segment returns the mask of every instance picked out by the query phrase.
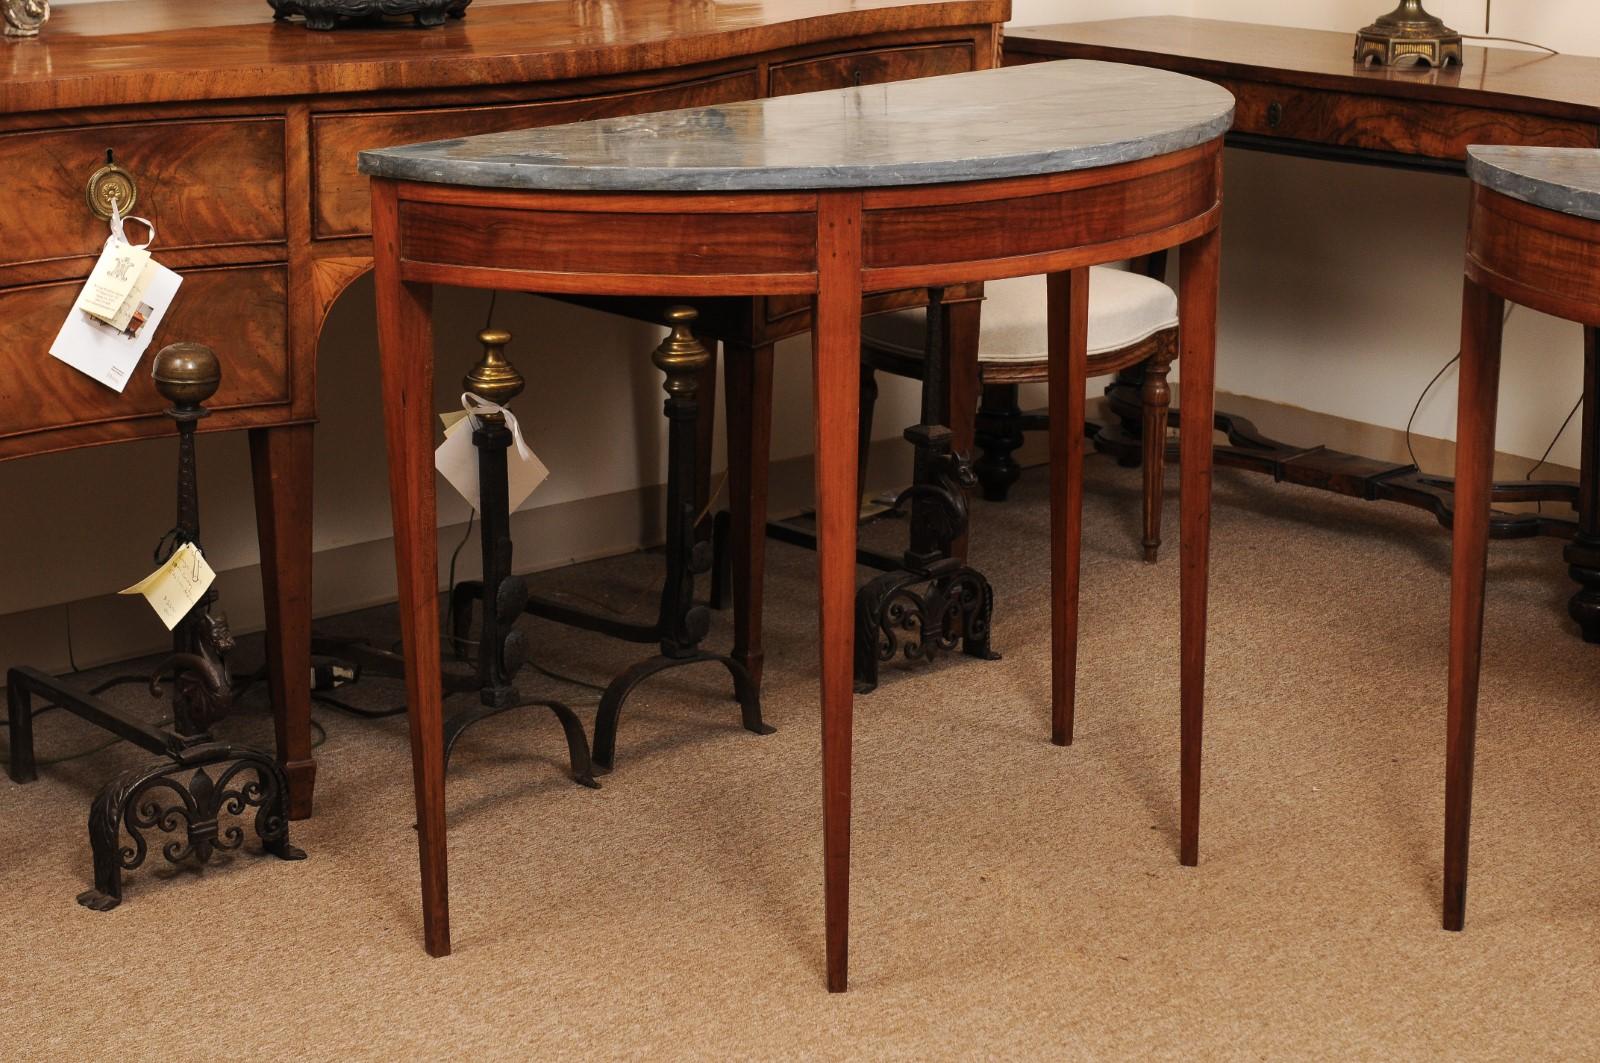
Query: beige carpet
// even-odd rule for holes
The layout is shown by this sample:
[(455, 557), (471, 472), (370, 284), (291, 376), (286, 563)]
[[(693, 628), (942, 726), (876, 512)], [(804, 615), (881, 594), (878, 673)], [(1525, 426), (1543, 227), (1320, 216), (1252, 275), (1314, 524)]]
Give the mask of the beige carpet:
[[(645, 689), (623, 721), (617, 772), (595, 793), (566, 781), (556, 725), (533, 711), (484, 725), (467, 738), (449, 777), (455, 956), (431, 961), (422, 952), (409, 770), (402, 722), (362, 723), (326, 709), (316, 818), (293, 829), (311, 859), (295, 865), (246, 855), (198, 873), (135, 872), (122, 909), (96, 915), (72, 903), (90, 874), (82, 820), (93, 788), (134, 756), (117, 750), (47, 768), (35, 786), (0, 784), (1, 1058), (17, 1059), (846, 1059), (1592, 1059), (1600, 1057), (1599, 649), (1579, 642), (1563, 612), (1570, 585), (1548, 539), (1493, 548), (1468, 931), (1439, 930), (1448, 539), (1424, 514), (1218, 474), (1201, 867), (1176, 864), (1177, 633), (1175, 541), (1155, 568), (1137, 562), (1137, 472), (1090, 460), (1077, 745), (1048, 744), (1047, 509), (1042, 475), (1030, 472), (1013, 504), (978, 507), (972, 553), (999, 590), (995, 642), (1006, 660), (891, 671), (880, 692), (857, 701), (852, 992), (841, 998), (823, 992), (818, 725), (815, 712), (812, 555), (774, 544), (769, 577), (767, 718), (780, 732), (762, 739), (740, 731), (718, 670), (673, 673)], [(648, 601), (656, 560), (641, 554), (545, 578), (621, 608)], [(599, 680), (637, 651), (529, 622), (546, 666)], [(93, 745), (96, 735), (55, 713), (39, 720), (42, 757)], [(228, 733), (260, 738), (266, 722), (252, 712)], [(585, 700), (590, 693), (536, 676), (531, 685)], [(382, 616), (342, 618), (348, 630), (384, 630)]]

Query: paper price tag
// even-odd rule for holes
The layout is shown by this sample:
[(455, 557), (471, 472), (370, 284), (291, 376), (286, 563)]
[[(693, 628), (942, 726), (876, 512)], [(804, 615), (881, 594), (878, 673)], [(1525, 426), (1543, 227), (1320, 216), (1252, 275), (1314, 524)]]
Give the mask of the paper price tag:
[(143, 580), (118, 592), (124, 595), (143, 594), (168, 629), (173, 629), (201, 599), (215, 579), (215, 574), (196, 545), (184, 542), (167, 561)]
[(125, 390), (127, 383), (157, 331), (165, 314), (175, 299), (183, 279), (181, 275), (152, 260), (147, 266), (142, 293), (133, 295), (135, 305), (120, 330), (112, 324), (75, 310), (70, 313), (49, 349), (50, 355), (120, 393)]
[[(440, 415), (447, 424), (444, 441), (435, 451), (435, 468), (467, 502), (475, 510), (480, 510), (478, 452), (472, 441), (472, 419), (464, 413), (453, 413)], [(515, 446), (507, 450), (508, 494), (509, 509), (514, 512), (548, 476), (549, 471), (530, 450), (525, 459)]]
[(152, 256), (148, 250), (113, 239), (107, 243), (74, 305), (74, 311), (81, 311), (108, 322), (113, 322), (143, 276)]

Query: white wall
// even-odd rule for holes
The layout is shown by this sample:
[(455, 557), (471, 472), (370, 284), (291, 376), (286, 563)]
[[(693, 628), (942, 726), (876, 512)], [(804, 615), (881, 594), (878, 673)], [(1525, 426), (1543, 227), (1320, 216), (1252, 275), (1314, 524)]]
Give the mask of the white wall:
[[(1464, 179), (1230, 151), (1226, 160), (1223, 288), (1218, 375), (1219, 389), (1391, 428), (1403, 428), (1418, 394), (1458, 347), (1462, 246), (1468, 195)], [(1537, 458), (1581, 392), (1581, 333), (1577, 326), (1518, 309), (1508, 325), (1498, 444), (1502, 451)], [(1158, 13), (1352, 32), (1393, 7), (1391, 0), (1182, 0), (1120, 3), (1110, 0), (1017, 0), (1014, 26)], [(1600, 55), (1600, 7), (1591, 0), (1548, 0), (1526, 5), (1503, 0), (1493, 8), (1493, 33), (1547, 44), (1566, 52)], [(1431, 392), (1415, 424), (1420, 434), (1453, 439), (1455, 380), (1453, 369)], [(1427, 8), (1465, 34), (1484, 32), (1485, 0), (1428, 0)], [(1574, 423), (1551, 456), (1555, 463), (1576, 466), (1578, 438)]]

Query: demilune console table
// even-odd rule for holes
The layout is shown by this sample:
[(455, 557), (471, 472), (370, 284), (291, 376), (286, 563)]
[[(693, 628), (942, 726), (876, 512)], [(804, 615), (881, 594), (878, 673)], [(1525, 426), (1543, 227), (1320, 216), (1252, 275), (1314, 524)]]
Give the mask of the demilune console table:
[(361, 148), (965, 71), (995, 66), (1010, 0), (545, 0), (475, 0), (464, 19), (430, 31), (405, 26), (322, 33), (274, 20), (265, 0), (144, 0), (60, 7), (40, 38), (0, 41), (0, 295), (0, 460), (173, 433), (149, 374), (140, 372), (120, 396), (46, 354), (106, 235), (106, 194), (114, 187), (159, 227), (158, 257), (186, 279), (150, 350), (179, 339), (213, 347), (226, 368), (204, 430), (249, 429), (266, 606), (269, 681), (277, 718), (277, 752), (289, 778), (292, 817), (311, 815), (315, 767), (310, 750), (312, 454), (318, 336), (333, 301), (373, 264), (368, 186), (354, 165)]
[[(1021, 28), (1006, 36), (1005, 62), (1023, 64), (1063, 58), (1100, 59), (1162, 68), (1212, 80), (1233, 92), (1238, 102), (1236, 123), (1226, 142), (1236, 147), (1376, 165), (1464, 173), (1468, 144), (1588, 148), (1600, 147), (1600, 58), (1468, 46), (1463, 65), (1441, 69), (1366, 67), (1354, 63), (1352, 34), (1177, 17), (1146, 17)], [(1428, 509), (1448, 526), (1455, 492), (1449, 477), (1425, 475), (1417, 467), (1266, 439), (1248, 421), (1221, 412), (1215, 420), (1230, 442), (1217, 448), (1217, 462), (1270, 474), (1277, 479), (1371, 500), (1390, 500)], [(1494, 511), (1490, 533), (1498, 538), (1549, 534), (1570, 539), (1563, 555), (1579, 588), (1568, 605), (1586, 640), (1600, 643), (1600, 410), (1586, 401), (1583, 410), (1580, 483), (1512, 481), (1493, 485), (1494, 502), (1559, 501), (1577, 508), (1577, 523), (1537, 514)], [(1139, 378), (1135, 369), (1114, 383), (1109, 398), (1119, 416), (1137, 423)], [(1600, 331), (1585, 329), (1585, 380), (1593, 382), (1600, 373)], [(1450, 336), (1454, 322), (1442, 322), (1441, 337)]]
[(1101, 63), (1058, 63), (692, 109), (364, 152), (360, 169), (372, 176), (380, 347), (417, 805), (425, 943), (434, 956), (450, 951), (436, 585), (432, 292), (438, 284), (538, 292), (674, 297), (686, 302), (718, 296), (801, 296), (813, 302), (827, 985), (836, 992), (847, 988), (860, 325), (865, 294), (1048, 273), (1051, 500), (1050, 538), (1052, 619), (1052, 739), (1070, 744), (1074, 713), (1090, 265), (1180, 247), (1182, 399), (1192, 415), (1181, 436), (1181, 682), (1179, 859), (1197, 863), (1211, 471), (1211, 428), (1223, 133), (1232, 122), (1233, 99), (1216, 87), (1165, 72)]

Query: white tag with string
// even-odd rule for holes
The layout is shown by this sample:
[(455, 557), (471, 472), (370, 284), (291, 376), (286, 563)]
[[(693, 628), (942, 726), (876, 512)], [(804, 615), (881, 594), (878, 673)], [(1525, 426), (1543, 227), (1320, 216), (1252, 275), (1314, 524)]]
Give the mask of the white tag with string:
[(143, 594), (169, 631), (173, 629), (200, 600), (215, 579), (215, 574), (196, 545), (186, 541), (175, 550), (171, 557), (155, 571), (136, 584), (117, 592), (122, 595)]
[(480, 510), (478, 449), (472, 442), (472, 430), (479, 415), (500, 412), (513, 436), (514, 446), (507, 454), (508, 508), (514, 512), (548, 476), (549, 471), (525, 443), (515, 415), (503, 407), (467, 391), (462, 396), (463, 414), (444, 414), (440, 417), (446, 424), (444, 441), (435, 451), (435, 468), (467, 502), (475, 510)]
[[(113, 201), (109, 236), (97, 264), (48, 352), (54, 357), (121, 393), (142, 356), (149, 346), (182, 281), (182, 276), (154, 261), (148, 250), (155, 237), (155, 227), (146, 219), (125, 217)], [(133, 245), (126, 236), (125, 223), (130, 219), (145, 225), (148, 237), (143, 244)]]

